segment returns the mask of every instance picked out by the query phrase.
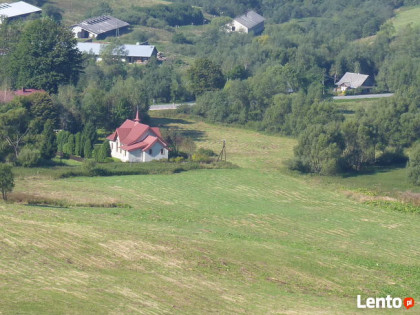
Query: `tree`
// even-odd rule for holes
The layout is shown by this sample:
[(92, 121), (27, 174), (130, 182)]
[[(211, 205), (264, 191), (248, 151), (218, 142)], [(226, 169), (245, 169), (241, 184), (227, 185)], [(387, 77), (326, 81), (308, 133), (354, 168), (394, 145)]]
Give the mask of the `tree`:
[(84, 146), (84, 158), (88, 159), (92, 157), (92, 143), (90, 139), (88, 137), (85, 141)]
[(0, 188), (2, 192), (2, 196), (3, 200), (7, 200), (7, 193), (12, 191), (14, 187), (14, 176), (12, 172), (12, 168), (11, 166), (6, 164), (0, 163)]
[(409, 156), (409, 161), (407, 165), (407, 173), (409, 181), (415, 185), (420, 185), (420, 144), (418, 144), (413, 147)]
[(56, 92), (60, 84), (73, 83), (77, 81), (82, 65), (82, 56), (76, 46), (77, 42), (74, 38), (71, 31), (49, 18), (45, 18), (31, 21), (27, 24), (19, 38), (17, 45), (13, 49), (8, 59), (8, 65), (9, 75), (12, 79), (12, 85), (16, 88), (27, 87), (43, 89), (52, 92)]
[(57, 148), (57, 141), (53, 126), (53, 122), (51, 120), (47, 120), (46, 124), (44, 125), (44, 129), (42, 135), (40, 148), (41, 156), (42, 158), (47, 160), (51, 159), (56, 156)]
[(26, 109), (21, 107), (18, 107), (11, 109), (4, 113), (0, 113), (0, 138), (4, 140), (7, 144), (7, 145), (13, 149), (16, 160), (18, 157), (19, 153), (22, 146), (25, 142), (26, 137), (29, 132), (29, 128), (28, 117)]
[(63, 10), (49, 3), (47, 4), (45, 4), (42, 8), (42, 12), (44, 16), (49, 17), (55, 21), (57, 22), (61, 22)]
[(187, 72), (191, 85), (192, 90), (195, 95), (200, 95), (207, 91), (213, 91), (219, 89), (223, 87), (225, 83), (225, 79), (220, 67), (220, 66), (216, 64), (210, 60), (205, 58), (200, 58), (195, 61), (193, 65), (189, 68)]
[(95, 148), (95, 153), (94, 155), (95, 161), (100, 162), (105, 162), (107, 157), (109, 157), (111, 156), (111, 152), (109, 142), (110, 141), (106, 140), (98, 147), (100, 148)]

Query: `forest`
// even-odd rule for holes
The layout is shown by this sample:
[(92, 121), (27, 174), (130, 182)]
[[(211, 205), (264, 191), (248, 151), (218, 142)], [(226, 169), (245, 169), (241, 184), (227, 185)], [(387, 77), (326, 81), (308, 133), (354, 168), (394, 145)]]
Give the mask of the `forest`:
[[(75, 48), (76, 42), (50, 2), (36, 3), (50, 8), (43, 13), (51, 18), (4, 23), (0, 27), (0, 70), (2, 89), (36, 88), (46, 90), (49, 94), (32, 97), (21, 97), (0, 106), (0, 160), (24, 164), (30, 155), (37, 155), (49, 160), (51, 155), (45, 145), (53, 130), (63, 130), (80, 139), (91, 128), (111, 131), (139, 108), (145, 122), (150, 104), (164, 102), (180, 102), (196, 100), (196, 106), (179, 110), (214, 123), (241, 125), (264, 132), (291, 136), (299, 139), (294, 158), (288, 163), (291, 169), (322, 174), (362, 171), (374, 165), (387, 165), (407, 162), (414, 182), (419, 181), (420, 148), (417, 142), (420, 135), (420, 27), (410, 24), (398, 30), (393, 27), (392, 19), (398, 9), (419, 4), (419, 0), (353, 1), (319, 0), (315, 1), (229, 0), (177, 0), (171, 5), (157, 5), (145, 8), (136, 6), (129, 8), (114, 7), (104, 3), (85, 15), (89, 16), (110, 13), (139, 27), (147, 26), (143, 33), (138, 27), (132, 33), (116, 39), (108, 38), (116, 48), (127, 40), (150, 40), (151, 29), (164, 30), (172, 35), (172, 42), (168, 44), (177, 56), (162, 62), (153, 59), (146, 65), (129, 65), (105, 51), (99, 64), (92, 56), (80, 54)], [(353, 117), (345, 117), (331, 99), (334, 83), (347, 71), (371, 75), (375, 82), (374, 92), (394, 92), (394, 97), (378, 101), (373, 107), (358, 110)], [(233, 17), (251, 9), (266, 17), (266, 26), (262, 35), (223, 32), (224, 25)], [(199, 36), (191, 31), (192, 27), (200, 30)], [(78, 152), (83, 151), (79, 143)]]

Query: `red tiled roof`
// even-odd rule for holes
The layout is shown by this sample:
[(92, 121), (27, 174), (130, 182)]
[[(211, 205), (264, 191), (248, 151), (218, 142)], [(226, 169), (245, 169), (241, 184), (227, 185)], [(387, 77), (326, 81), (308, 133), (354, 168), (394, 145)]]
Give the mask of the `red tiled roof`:
[(133, 151), (139, 149), (143, 149), (141, 150), (146, 151), (153, 147), (154, 144), (158, 142), (162, 144), (162, 146), (166, 147), (167, 146), (165, 142), (164, 142), (160, 139), (159, 138), (154, 136), (148, 135), (143, 141), (135, 143), (131, 145), (125, 145), (121, 146), (122, 149), (128, 151)]
[(162, 139), (162, 136), (159, 128), (157, 127), (150, 127), (153, 132), (160, 138)]
[(107, 139), (111, 141), (115, 141), (116, 140), (117, 132), (116, 131), (110, 135), (105, 139)]
[[(167, 145), (163, 140), (159, 128), (155, 127), (151, 127), (147, 125), (134, 121), (127, 119), (117, 130), (106, 138), (111, 141), (116, 141), (118, 135), (122, 150), (131, 151), (139, 149), (145, 151), (152, 147), (156, 142), (160, 142), (166, 149)], [(148, 131), (151, 133), (144, 138), (142, 139)]]

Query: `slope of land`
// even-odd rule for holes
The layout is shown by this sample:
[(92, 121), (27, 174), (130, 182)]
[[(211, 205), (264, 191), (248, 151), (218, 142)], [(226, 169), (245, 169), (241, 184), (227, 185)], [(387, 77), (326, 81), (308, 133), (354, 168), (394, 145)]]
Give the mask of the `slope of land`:
[(185, 313), (312, 314), (354, 314), (356, 310), (356, 296), (415, 296), (420, 291), (418, 242), (420, 216), (382, 209), (357, 202), (306, 177), (298, 177), (285, 171), (282, 162), (290, 157), (296, 140), (259, 134), (255, 132), (180, 119), (160, 118), (157, 123), (182, 129), (195, 138), (197, 145), (218, 150), (222, 139), (227, 139), (228, 160), (240, 165), (240, 169), (218, 170), (200, 170), (171, 175), (77, 178), (58, 180), (35, 174), (17, 180), (16, 193), (29, 192), (35, 195), (86, 202), (115, 201), (129, 204), (132, 208), (66, 208), (42, 207), (0, 203), (0, 310), (5, 313), (125, 313), (136, 314)]
[(409, 24), (411, 24), (415, 27), (420, 25), (420, 6), (415, 6), (417, 7), (405, 7), (400, 10), (397, 11), (395, 18), (392, 19), (393, 24), (397, 31), (399, 31)]

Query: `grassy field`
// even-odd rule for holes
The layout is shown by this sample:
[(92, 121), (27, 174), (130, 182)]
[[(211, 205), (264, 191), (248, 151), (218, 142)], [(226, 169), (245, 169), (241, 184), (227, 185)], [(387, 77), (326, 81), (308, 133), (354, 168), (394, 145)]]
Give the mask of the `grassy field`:
[(197, 145), (219, 151), (222, 139), (226, 139), (228, 160), (239, 165), (240, 169), (214, 170), (199, 170), (170, 175), (76, 178), (55, 180), (33, 173), (18, 179), (15, 191), (79, 202), (117, 202), (128, 204), (131, 208), (83, 208), (35, 207), (22, 204), (0, 204), (0, 313), (73, 314), (97, 313), (120, 314), (193, 314), (204, 313), (259, 314), (356, 314), (356, 296), (411, 296), (417, 299), (420, 291), (418, 243), (420, 216), (368, 206), (349, 197), (314, 179), (287, 173), (282, 163), (291, 156), (296, 140), (259, 134), (251, 131), (207, 124), (188, 120), (158, 118), (155, 123), (180, 129), (194, 137)]
[(420, 26), (420, 6), (415, 6), (417, 7), (406, 7), (402, 9), (397, 11), (395, 18), (392, 21), (396, 30), (399, 31), (405, 27), (406, 25), (411, 24), (414, 26)]

